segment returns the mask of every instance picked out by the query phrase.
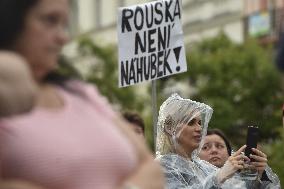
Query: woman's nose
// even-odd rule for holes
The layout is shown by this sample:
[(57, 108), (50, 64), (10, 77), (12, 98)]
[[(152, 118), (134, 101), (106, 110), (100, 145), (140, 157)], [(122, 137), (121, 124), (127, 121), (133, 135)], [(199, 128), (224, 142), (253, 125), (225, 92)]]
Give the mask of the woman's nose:
[(218, 151), (218, 149), (216, 145), (212, 144), (211, 148), (210, 149), (210, 153), (217, 153)]
[(201, 125), (200, 124), (196, 124), (195, 129), (195, 130), (200, 132), (201, 130)]
[(65, 30), (67, 29), (63, 27), (59, 27), (57, 31), (56, 36), (57, 42), (61, 45), (62, 45), (66, 44), (69, 40), (69, 35), (67, 30)]

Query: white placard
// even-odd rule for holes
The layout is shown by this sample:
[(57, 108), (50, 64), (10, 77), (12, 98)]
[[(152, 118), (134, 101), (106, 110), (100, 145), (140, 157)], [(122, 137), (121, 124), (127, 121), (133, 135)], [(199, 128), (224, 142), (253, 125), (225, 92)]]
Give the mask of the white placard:
[(181, 19), (181, 2), (178, 0), (162, 0), (149, 3), (126, 7), (119, 8), (118, 13), (118, 27), (119, 65), (119, 87), (123, 87), (168, 76), (179, 73), (186, 72), (187, 68), (185, 52)]

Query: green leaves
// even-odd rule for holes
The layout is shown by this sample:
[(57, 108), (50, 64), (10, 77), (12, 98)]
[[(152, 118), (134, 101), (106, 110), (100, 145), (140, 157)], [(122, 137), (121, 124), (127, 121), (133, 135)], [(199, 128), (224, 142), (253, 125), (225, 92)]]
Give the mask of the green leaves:
[(99, 46), (90, 39), (84, 38), (79, 41), (79, 51), (82, 57), (96, 57), (97, 62), (94, 62), (90, 72), (86, 77), (88, 81), (96, 85), (102, 94), (108, 98), (108, 99), (113, 105), (116, 108), (123, 111), (128, 110), (132, 110), (140, 113), (143, 118), (145, 122), (146, 128), (145, 132), (149, 142), (152, 146), (153, 140), (152, 133), (153, 135), (152, 125), (151, 100), (151, 93), (147, 94), (142, 94), (141, 89), (143, 84), (122, 88), (118, 88), (118, 64), (116, 46), (104, 46), (106, 47)]
[(82, 57), (96, 57), (97, 62), (94, 62), (90, 72), (86, 77), (88, 81), (95, 84), (98, 88), (102, 94), (108, 98), (110, 102), (120, 107), (127, 109), (142, 109), (143, 102), (138, 102), (140, 101), (135, 100), (135, 92), (133, 87), (122, 88), (118, 88), (118, 80), (117, 82), (118, 74), (118, 68), (116, 48), (113, 46), (109, 46), (103, 47), (99, 46), (90, 39), (84, 38), (79, 41), (79, 51)]
[(283, 101), (283, 93), (280, 83), (280, 77), (272, 62), (272, 49), (268, 48), (263, 48), (258, 45), (256, 41), (249, 40), (243, 44), (235, 44), (228, 39), (224, 34), (221, 34), (213, 39), (208, 39), (195, 45), (187, 55), (189, 70), (187, 74), (183, 74), (177, 77), (171, 77), (177, 82), (189, 80), (191, 85), (198, 90), (191, 98), (205, 102), (209, 104), (213, 107), (214, 111), (210, 126), (220, 128), (226, 132), (232, 139), (235, 143), (239, 144), (244, 143), (245, 128), (249, 125), (256, 125), (260, 127), (261, 131), (261, 139), (265, 140), (279, 135), (276, 129), (281, 125), (280, 111)]
[[(160, 79), (157, 83), (158, 107), (166, 97), (164, 90), (170, 86), (177, 87), (173, 83), (181, 82), (189, 87), (191, 96), (183, 96), (189, 98), (207, 103), (213, 107), (214, 111), (212, 119), (209, 126), (220, 128), (228, 135), (233, 143), (239, 145), (245, 143), (246, 127), (249, 125), (256, 125), (260, 127), (262, 140), (269, 140), (279, 136), (278, 128), (282, 125), (281, 121), (281, 109), (284, 97), (279, 74), (273, 65), (272, 49), (268, 47), (264, 48), (259, 46), (255, 40), (249, 40), (242, 44), (235, 44), (227, 37), (222, 33), (214, 38), (205, 40), (199, 43), (192, 45), (189, 51), (187, 52), (188, 72)], [(117, 48), (114, 46), (103, 47), (96, 45), (91, 39), (85, 38), (79, 41), (79, 51), (82, 57), (96, 57), (96, 61), (93, 65), (90, 72), (85, 78), (96, 85), (103, 94), (115, 105), (123, 109), (135, 110), (142, 113), (147, 125), (146, 132), (152, 143), (151, 101), (151, 91), (146, 89), (144, 95), (139, 95), (142, 88), (150, 85), (139, 85), (123, 88), (118, 88), (117, 79), (118, 77)]]

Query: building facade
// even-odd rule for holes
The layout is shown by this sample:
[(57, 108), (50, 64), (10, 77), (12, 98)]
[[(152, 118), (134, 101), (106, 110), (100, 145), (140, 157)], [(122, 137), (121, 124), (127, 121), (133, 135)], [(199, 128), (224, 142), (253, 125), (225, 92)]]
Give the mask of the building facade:
[[(222, 31), (234, 41), (241, 44), (247, 37), (253, 37), (258, 39), (264, 44), (277, 42), (279, 38), (280, 33), (284, 31), (284, 26), (283, 22), (284, 14), (284, 0), (180, 0), (182, 3), (182, 17), (184, 37), (185, 43), (189, 52), (190, 47), (194, 42), (199, 41), (205, 38), (212, 37)], [(73, 40), (68, 44), (64, 50), (64, 54), (75, 61), (80, 63), (76, 66), (83, 74), (88, 71), (89, 66), (96, 62), (95, 57), (91, 57), (82, 59), (77, 53), (77, 39), (82, 36), (87, 36), (98, 44), (102, 45), (117, 44), (117, 16), (118, 8), (149, 2), (152, 0), (71, 0), (71, 14), (70, 33)]]
[[(77, 48), (76, 39), (82, 36), (87, 36), (93, 40), (99, 45), (117, 44), (117, 30), (116, 32), (117, 14), (118, 8), (128, 6), (149, 2), (150, 0), (71, 0), (71, 15), (70, 32), (72, 40), (64, 50), (64, 54), (74, 60), (81, 63), (76, 67), (84, 72), (84, 71), (88, 70), (89, 64), (95, 62), (93, 58), (85, 59), (87, 58), (81, 59), (77, 52)], [(241, 43), (244, 39), (244, 33), (243, 14), (244, 0), (180, 0), (182, 3), (182, 18), (185, 44), (190, 48), (191, 44), (202, 39), (215, 36), (221, 31), (225, 32), (232, 40)]]
[(280, 35), (284, 30), (283, 26), (284, 26), (283, 20), (284, 16), (284, 0), (245, 0), (244, 5), (244, 33), (245, 37), (251, 37), (258, 38), (261, 42), (265, 44), (270, 43), (274, 43), (278, 41)]
[[(243, 1), (239, 0), (181, 0), (183, 12), (182, 18), (184, 27), (185, 42), (187, 43), (216, 35), (221, 29), (232, 39), (237, 42), (243, 42), (243, 28), (242, 19)], [(117, 43), (116, 29), (117, 17), (117, 10), (119, 7), (128, 6), (149, 2), (149, 0), (103, 0), (72, 0), (72, 12), (70, 32), (74, 37), (82, 35), (90, 35), (94, 40), (105, 43)]]

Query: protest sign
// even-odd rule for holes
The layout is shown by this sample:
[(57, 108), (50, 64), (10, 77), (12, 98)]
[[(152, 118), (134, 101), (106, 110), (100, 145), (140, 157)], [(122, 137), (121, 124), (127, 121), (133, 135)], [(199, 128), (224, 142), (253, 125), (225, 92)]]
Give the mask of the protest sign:
[(119, 87), (123, 87), (147, 81), (153, 80), (167, 76), (187, 71), (185, 52), (181, 19), (181, 2), (178, 0), (163, 0), (127, 7), (119, 8), (118, 15), (118, 26), (119, 66)]

